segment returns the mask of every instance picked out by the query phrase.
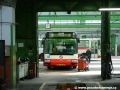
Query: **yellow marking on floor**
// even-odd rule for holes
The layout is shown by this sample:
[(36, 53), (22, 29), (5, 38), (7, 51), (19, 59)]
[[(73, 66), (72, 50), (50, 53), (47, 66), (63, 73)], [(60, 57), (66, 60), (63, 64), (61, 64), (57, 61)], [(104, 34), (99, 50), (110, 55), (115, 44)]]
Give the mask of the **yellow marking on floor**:
[[(96, 82), (95, 83), (100, 87), (102, 87), (102, 85), (100, 83)], [(102, 89), (100, 90), (106, 90), (104, 89), (100, 88)]]
[(43, 90), (44, 87), (46, 83), (43, 83), (39, 89), (39, 90)]

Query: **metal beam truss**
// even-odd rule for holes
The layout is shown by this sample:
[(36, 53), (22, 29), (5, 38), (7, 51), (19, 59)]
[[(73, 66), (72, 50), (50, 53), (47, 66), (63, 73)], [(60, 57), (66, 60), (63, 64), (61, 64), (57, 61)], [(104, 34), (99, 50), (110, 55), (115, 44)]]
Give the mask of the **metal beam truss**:
[[(90, 21), (94, 20), (99, 21), (101, 20), (101, 15), (38, 15), (38, 21), (42, 22), (47, 21), (54, 21), (53, 25), (52, 23), (51, 26), (51, 28), (101, 28), (101, 23), (97, 23), (97, 22), (95, 23), (91, 23), (93, 22), (89, 23), (85, 23), (86, 19), (88, 22), (88, 20)], [(120, 14), (112, 13), (112, 15), (110, 17), (111, 23), (110, 21), (111, 28), (120, 28)], [(55, 23), (57, 21), (61, 21), (63, 20), (65, 21), (66, 19), (66, 22), (70, 22), (68, 21), (72, 20), (75, 22), (71, 23), (63, 23), (65, 24), (59, 23)], [(45, 24), (38, 24), (38, 28), (40, 29), (41, 28), (45, 28)]]
[(16, 0), (0, 0), (0, 5), (2, 5), (12, 7), (16, 8)]
[[(101, 34), (101, 30), (97, 30), (95, 31), (75, 31), (79, 34)], [(115, 34), (116, 35), (120, 34), (120, 30), (111, 30), (111, 35)], [(38, 30), (38, 35), (43, 34), (47, 33), (45, 32), (48, 31), (52, 31), (50, 30)]]
[[(92, 24), (89, 23), (89, 25), (85, 24), (75, 24), (67, 25), (69, 24), (63, 25), (51, 25), (51, 28), (101, 28), (101, 24), (96, 24), (92, 23), (94, 24), (90, 23)], [(118, 23), (113, 23), (112, 25), (111, 23), (111, 28), (120, 28), (120, 24)], [(38, 29), (43, 28), (45, 28), (45, 25), (38, 25)]]
[[(101, 15), (68, 15), (70, 16), (64, 15), (59, 16), (61, 15), (59, 15), (55, 17), (54, 15), (52, 16), (53, 15), (49, 16), (50, 15), (46, 16), (48, 15), (38, 15), (38, 20), (101, 20)], [(120, 20), (120, 15), (111, 15), (110, 19), (113, 20)]]

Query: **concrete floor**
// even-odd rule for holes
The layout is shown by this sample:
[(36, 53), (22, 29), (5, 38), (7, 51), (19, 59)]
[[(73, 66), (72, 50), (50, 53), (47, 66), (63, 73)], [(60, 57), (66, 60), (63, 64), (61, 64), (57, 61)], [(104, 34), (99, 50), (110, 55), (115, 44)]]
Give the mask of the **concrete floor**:
[[(73, 83), (71, 84), (78, 83), (85, 83), (88, 88), (92, 87), (92, 89), (86, 89), (89, 90), (120, 90), (120, 74), (116, 75), (117, 74), (111, 75), (113, 77), (110, 79), (106, 79), (104, 82), (101, 77), (101, 73), (100, 69), (101, 68), (91, 69), (94, 68), (93, 65), (90, 66), (92, 66), (88, 72), (84, 71), (78, 72), (77, 69), (66, 68), (62, 68), (58, 69), (59, 68), (53, 68), (49, 70), (41, 64), (43, 63), (41, 61), (39, 70), (40, 74), (39, 72), (39, 76), (38, 78), (28, 79), (23, 80), (25, 81), (20, 81), (20, 83), (18, 83), (17, 87), (14, 89), (12, 90), (57, 90), (55, 89), (58, 82), (59, 83)], [(98, 62), (97, 63), (101, 62), (100, 61), (100, 60), (97, 62), (95, 59), (95, 61), (90, 62), (92, 63), (90, 64)], [(119, 73), (120, 73), (120, 68), (118, 66), (117, 69), (115, 70), (119, 70), (119, 71), (116, 72)], [(118, 64), (119, 63), (120, 63), (119, 59), (117, 62), (117, 64), (119, 66)], [(100, 89), (97, 88), (100, 87)], [(97, 65), (98, 65), (98, 64), (94, 64)], [(68, 90), (70, 90), (69, 88)]]
[[(27, 79), (24, 81), (20, 81), (20, 82), (15, 89), (12, 90), (55, 90), (57, 82), (58, 83), (85, 83), (87, 87), (93, 87), (91, 88), (98, 87), (103, 87), (100, 89), (86, 89), (89, 90), (120, 90), (120, 78), (114, 78), (114, 76), (112, 76), (112, 79), (106, 79), (104, 82), (101, 78), (100, 75), (96, 75), (82, 76), (77, 75), (75, 76), (71, 76), (65, 75), (67, 76), (62, 75), (54, 76), (44, 75), (46, 76), (42, 76), (38, 78), (31, 79)], [(106, 89), (106, 87), (109, 88), (117, 88), (115, 89)], [(50, 78), (53, 80), (49, 81), (47, 81), (47, 79), (50, 80)], [(44, 82), (42, 81), (44, 78)]]

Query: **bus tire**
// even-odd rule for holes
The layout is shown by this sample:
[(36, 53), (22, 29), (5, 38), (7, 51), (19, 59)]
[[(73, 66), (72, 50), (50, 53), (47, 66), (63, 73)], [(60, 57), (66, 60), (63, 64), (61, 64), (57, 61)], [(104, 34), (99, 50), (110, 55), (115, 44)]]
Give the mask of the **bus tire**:
[(51, 66), (46, 67), (49, 69), (51, 69)]
[(76, 66), (73, 66), (73, 69), (76, 69)]

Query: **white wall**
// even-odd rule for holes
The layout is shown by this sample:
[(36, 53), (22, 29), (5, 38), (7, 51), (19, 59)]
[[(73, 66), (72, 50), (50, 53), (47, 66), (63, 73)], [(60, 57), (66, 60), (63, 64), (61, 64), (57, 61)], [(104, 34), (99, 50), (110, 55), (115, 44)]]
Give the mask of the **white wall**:
[[(10, 25), (14, 23), (15, 24), (15, 13), (15, 9), (12, 7), (3, 6), (1, 7), (0, 5), (0, 22), (3, 22), (1, 23), (3, 24), (0, 23), (0, 39), (5, 40), (5, 45), (10, 45), (11, 43), (10, 44), (11, 40), (11, 37), (10, 28), (11, 30)], [(15, 25), (14, 26), (13, 25), (14, 32), (13, 30), (14, 33), (13, 34), (14, 36), (12, 37), (15, 37)], [(15, 39), (13, 40), (14, 42), (15, 45)], [(2, 33), (1, 31), (2, 29)]]

